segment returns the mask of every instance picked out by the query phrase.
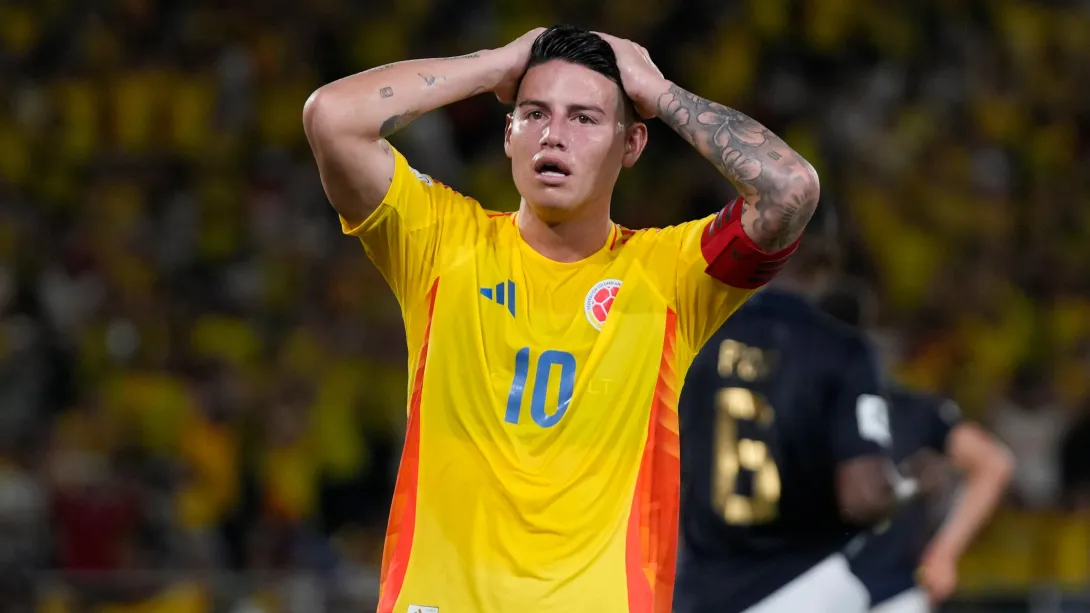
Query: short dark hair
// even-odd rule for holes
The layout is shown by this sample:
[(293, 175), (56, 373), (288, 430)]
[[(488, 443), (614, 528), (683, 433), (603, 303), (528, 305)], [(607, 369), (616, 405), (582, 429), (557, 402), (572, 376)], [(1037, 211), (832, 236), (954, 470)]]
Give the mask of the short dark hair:
[(615, 53), (611, 45), (605, 40), (593, 32), (573, 26), (561, 24), (548, 28), (533, 42), (527, 67), (527, 71), (535, 66), (554, 60), (561, 60), (584, 67), (599, 73), (616, 83), (622, 92), (626, 113), (634, 114), (632, 102), (624, 93), (622, 80)]
[(533, 43), (527, 69), (552, 60), (562, 60), (588, 68), (605, 76), (620, 86), (622, 82), (615, 54), (610, 44), (595, 33), (570, 25), (556, 25), (544, 31)]

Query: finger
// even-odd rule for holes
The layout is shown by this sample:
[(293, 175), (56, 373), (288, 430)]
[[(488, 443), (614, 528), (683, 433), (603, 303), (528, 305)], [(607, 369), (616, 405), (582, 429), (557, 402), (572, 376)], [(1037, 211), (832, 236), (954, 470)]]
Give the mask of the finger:
[(605, 33), (595, 32), (595, 34), (599, 35), (602, 39), (609, 43), (615, 50), (620, 50), (622, 46), (626, 43), (631, 44), (630, 41)]
[(657, 66), (652, 59), (647, 49), (641, 45), (633, 43), (636, 48), (646, 62), (652, 67), (658, 70)]
[(654, 62), (651, 58), (648, 51), (642, 47), (638, 47), (642, 56), (646, 61), (646, 62), (652, 66), (655, 66)]
[(520, 39), (525, 40), (532, 42), (536, 40), (541, 34), (545, 32), (546, 28), (539, 27), (531, 30), (527, 32), (527, 33), (520, 37)]

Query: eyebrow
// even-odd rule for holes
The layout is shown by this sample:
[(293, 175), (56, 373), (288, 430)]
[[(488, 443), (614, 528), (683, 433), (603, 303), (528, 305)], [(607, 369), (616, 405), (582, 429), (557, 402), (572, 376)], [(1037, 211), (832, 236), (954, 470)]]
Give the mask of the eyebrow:
[[(605, 113), (603, 109), (595, 105), (583, 104), (572, 104), (567, 106), (568, 112), (572, 112), (587, 111), (605, 115)], [(521, 108), (529, 106), (533, 106), (545, 108), (549, 108), (551, 106), (544, 101), (532, 99), (528, 99), (522, 101), (517, 104), (517, 108)]]

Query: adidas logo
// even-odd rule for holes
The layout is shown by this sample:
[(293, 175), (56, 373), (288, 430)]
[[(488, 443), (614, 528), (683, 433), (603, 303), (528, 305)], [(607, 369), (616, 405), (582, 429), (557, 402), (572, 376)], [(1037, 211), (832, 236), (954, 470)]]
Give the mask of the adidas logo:
[(482, 287), (479, 291), (482, 296), (491, 301), (493, 301), (502, 306), (506, 306), (513, 318), (516, 314), (515, 285), (514, 281), (508, 280), (498, 284), (493, 287)]

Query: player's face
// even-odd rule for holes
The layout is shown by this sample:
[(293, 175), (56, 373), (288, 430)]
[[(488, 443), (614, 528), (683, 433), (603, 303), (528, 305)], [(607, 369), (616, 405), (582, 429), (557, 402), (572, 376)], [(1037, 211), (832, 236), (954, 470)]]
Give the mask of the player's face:
[(571, 217), (586, 206), (597, 203), (607, 207), (621, 168), (634, 165), (646, 142), (646, 127), (642, 124), (626, 120), (624, 97), (620, 87), (605, 76), (581, 66), (558, 60), (554, 60), (531, 68), (524, 77), (517, 96), (515, 110), (508, 116), (505, 137), (505, 150), (512, 163), (513, 178), (520, 194), (544, 221), (559, 222)]

